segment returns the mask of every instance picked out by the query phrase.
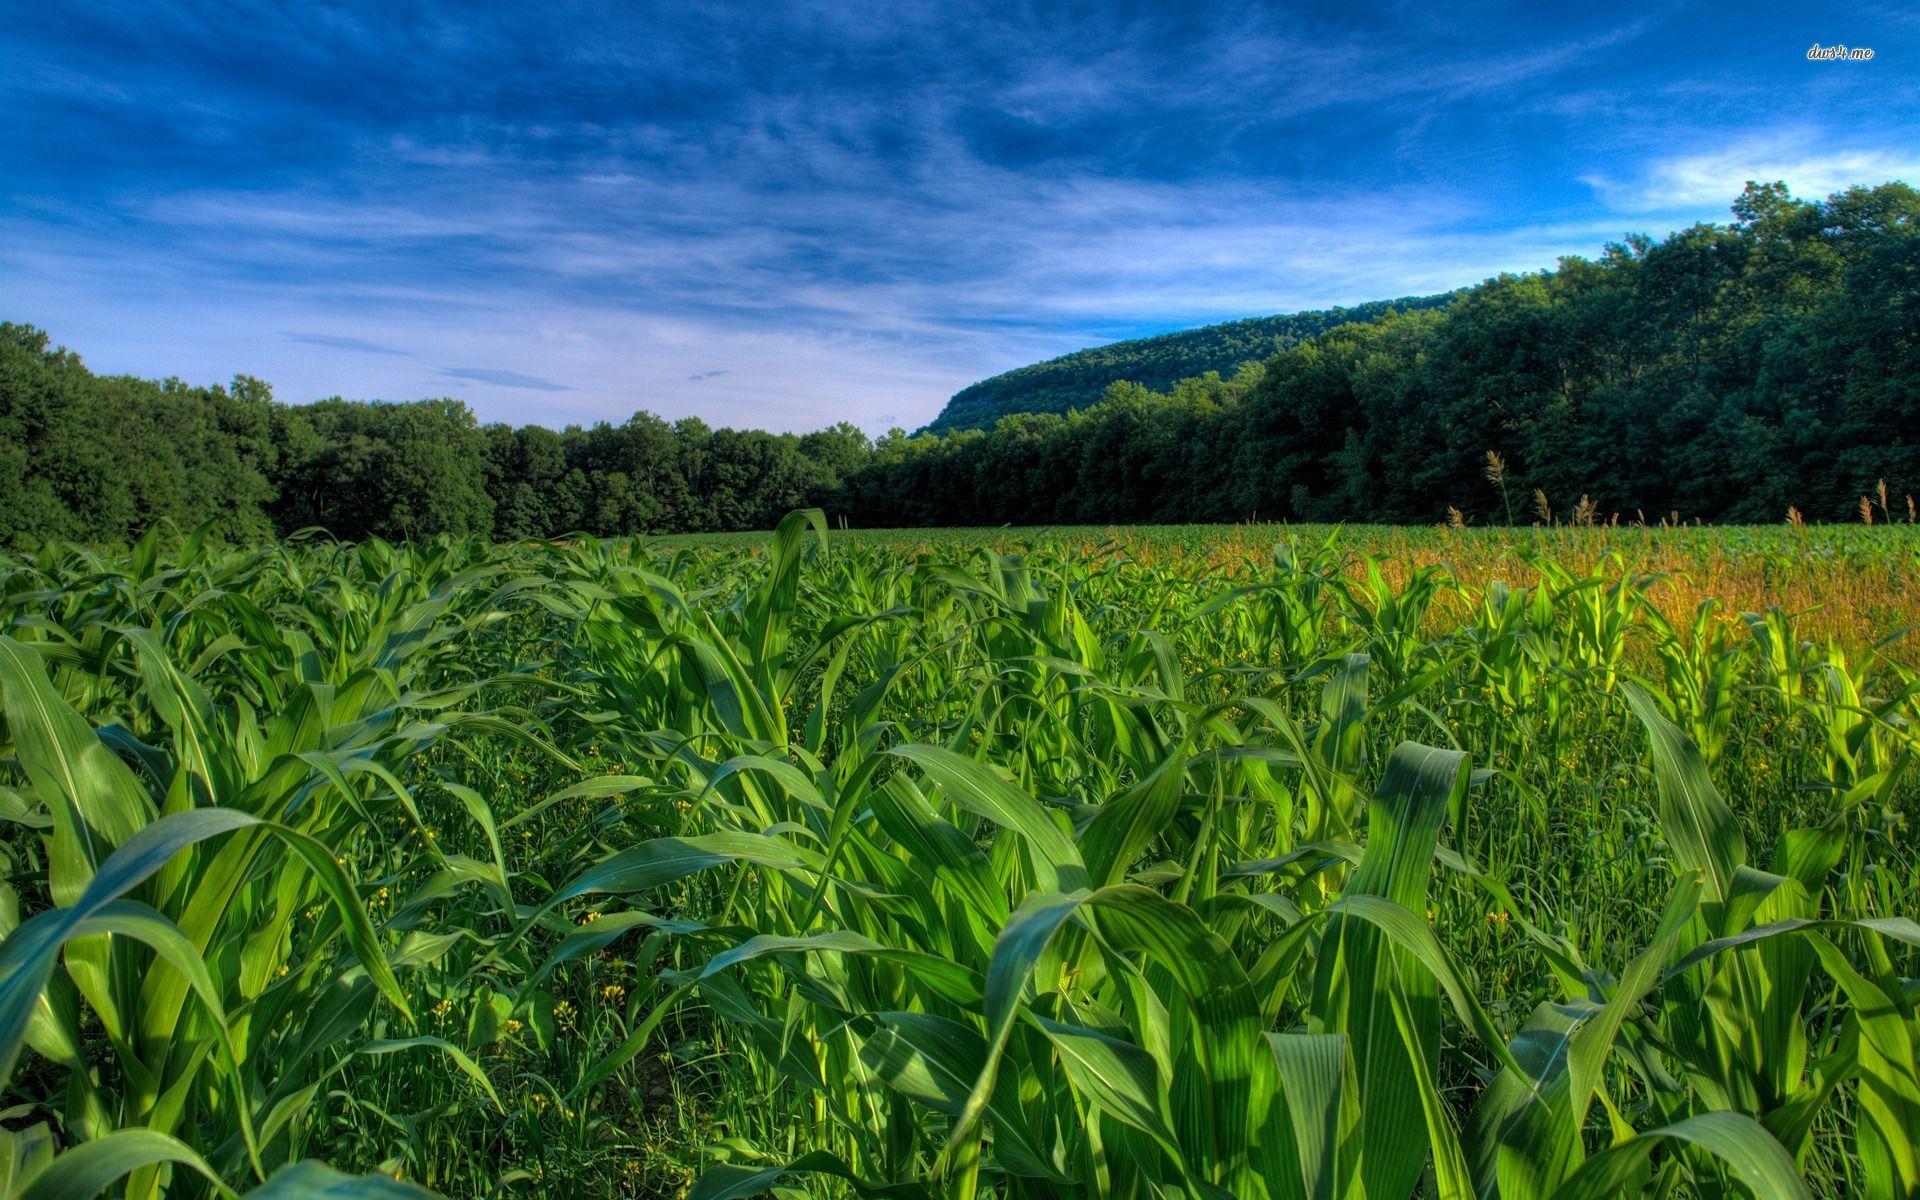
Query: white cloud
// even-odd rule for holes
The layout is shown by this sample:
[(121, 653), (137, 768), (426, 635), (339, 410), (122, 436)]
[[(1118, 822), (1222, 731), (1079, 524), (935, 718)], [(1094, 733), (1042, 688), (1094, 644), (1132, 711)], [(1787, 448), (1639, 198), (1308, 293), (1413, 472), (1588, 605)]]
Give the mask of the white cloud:
[(1856, 184), (1876, 184), (1892, 180), (1920, 181), (1920, 151), (1834, 145), (1822, 135), (1803, 130), (1789, 135), (1747, 139), (1721, 148), (1655, 161), (1640, 177), (1624, 180), (1595, 175), (1583, 178), (1615, 209), (1640, 212), (1669, 212), (1710, 208), (1723, 210), (1749, 180), (1763, 182), (1785, 181), (1796, 196), (1819, 198)]
[[(1038, 181), (950, 152), (939, 161), (949, 196), (911, 192), (850, 197), (849, 186), (789, 199), (779, 222), (753, 220), (761, 201), (740, 185), (638, 180), (611, 187), (651, 220), (608, 219), (610, 206), (575, 205), (566, 186), (498, 178), (485, 199), (456, 212), (431, 190), (371, 208), (292, 194), (202, 193), (132, 210), (155, 235), (141, 256), (116, 255), (106, 237), (84, 256), (38, 252), (34, 238), (14, 238), (0, 260), (36, 319), (103, 369), (216, 380), (241, 370), (268, 378), (288, 401), (336, 393), (389, 399), (454, 392), (486, 418), (550, 424), (615, 419), (643, 406), (668, 418), (699, 412), (713, 422), (803, 431), (844, 417), (872, 431), (930, 420), (953, 391), (999, 371), (1112, 339), (1132, 327), (1169, 327), (1447, 290), (1504, 270), (1535, 270), (1625, 232), (1610, 220), (1478, 228), (1491, 197), (1350, 189), (1309, 195), (1232, 181), (1207, 188), (1076, 174)], [(354, 355), (282, 332), (319, 329), (329, 338), (404, 348), (409, 356)], [(566, 384), (566, 392), (534, 391), (499, 381), (522, 375)], [(474, 366), (456, 382), (436, 369), (450, 362)]]
[[(32, 84), (60, 102), (22, 108), (21, 129), (50, 138), (39, 164), (112, 157), (94, 176), (65, 165), (0, 202), (0, 313), (40, 322), (103, 368), (213, 380), (243, 370), (271, 378), (284, 398), (460, 394), (486, 418), (559, 422), (698, 411), (713, 422), (807, 429), (845, 416), (869, 427), (929, 420), (951, 392), (986, 375), (1133, 332), (1444, 290), (1595, 250), (1632, 224), (1653, 233), (1724, 212), (1746, 178), (1786, 178), (1803, 194), (1919, 171), (1880, 109), (1802, 108), (1849, 132), (1844, 145), (1798, 135), (1711, 143), (1675, 119), (1748, 121), (1752, 88), (1710, 62), (1678, 77), (1634, 49), (1684, 12), (1672, 5), (1624, 23), (1592, 12), (1497, 49), (1458, 11), (1414, 7), (1389, 20), (1340, 21), (1248, 2), (1244, 12), (1103, 14), (1076, 27), (1044, 12), (957, 23), (946, 5), (768, 6), (751, 38), (695, 7), (592, 23), (398, 22), (381, 6), (299, 9), (269, 30), (274, 80), (187, 66), (225, 61), (234, 32), (192, 10), (170, 12), (150, 39), (166, 61), (47, 68)], [(342, 74), (393, 79), (374, 94), (340, 90)], [(1571, 180), (1588, 163), (1606, 166), (1590, 195)]]

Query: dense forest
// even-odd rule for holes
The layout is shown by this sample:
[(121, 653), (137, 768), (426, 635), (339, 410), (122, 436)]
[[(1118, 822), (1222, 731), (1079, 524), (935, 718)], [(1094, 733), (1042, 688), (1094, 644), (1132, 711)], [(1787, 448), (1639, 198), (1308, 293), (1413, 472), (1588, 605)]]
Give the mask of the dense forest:
[(997, 375), (960, 390), (926, 429), (930, 432), (988, 428), (1003, 416), (1024, 413), (1063, 413), (1088, 408), (1101, 401), (1112, 383), (1136, 383), (1162, 392), (1182, 380), (1214, 373), (1231, 377), (1246, 363), (1257, 363), (1339, 325), (1372, 321), (1392, 313), (1434, 307), (1452, 300), (1452, 293), (1438, 296), (1373, 302), (1352, 307), (1247, 319), (1090, 348)]
[(868, 438), (848, 424), (804, 435), (721, 429), (647, 415), (585, 428), (482, 426), (459, 401), (279, 403), (263, 382), (242, 376), (223, 388), (98, 376), (30, 325), (0, 325), (0, 542), (26, 546), (44, 537), (117, 542), (162, 519), (242, 538), (320, 527), (344, 538), (469, 533), (508, 537), (765, 528), (794, 506), (818, 503), (851, 525), (1277, 520), (1418, 521), (1522, 522), (1574, 513), (1776, 522), (1793, 506), (1810, 519), (1857, 519), (1863, 495), (1905, 519), (1904, 495), (1920, 489), (1920, 192), (1897, 182), (1803, 202), (1778, 185), (1749, 187), (1733, 208), (1735, 220), (1612, 245), (1597, 259), (1564, 258), (1555, 270), (1491, 279), (1438, 305), (1395, 305), (1372, 320), (1341, 323), (1226, 377), (1215, 371), (1156, 389), (1136, 380), (1108, 384), (1099, 402), (1077, 412), (1006, 414), (987, 429)]
[(1890, 487), (1893, 511), (1906, 520), (1905, 494), (1920, 490), (1920, 191), (1897, 182), (1810, 202), (1792, 198), (1783, 185), (1749, 186), (1733, 207), (1733, 224), (1697, 224), (1657, 242), (1640, 236), (1609, 247), (1597, 260), (1565, 257), (1556, 270), (1497, 278), (1461, 292), (1451, 304), (1338, 327), (1276, 356), (1232, 383), (1183, 383), (1166, 396), (1123, 384), (1087, 412), (1005, 417), (990, 431), (884, 441), (838, 503), (871, 524), (1211, 521), (1266, 519), (1426, 522), (1461, 516), (1480, 523), (1568, 516), (1583, 501), (1598, 518), (1781, 521), (1791, 505), (1810, 519), (1857, 518), (1863, 496)]
[(672, 530), (730, 530), (768, 527), (787, 511), (835, 494), (871, 454), (870, 439), (848, 424), (801, 436), (710, 428), (694, 417), (670, 424), (650, 414), (558, 432), (539, 426), (479, 425), (466, 405), (450, 398), (390, 404), (330, 399), (300, 406), (275, 402), (266, 383), (242, 376), (226, 388), (98, 376), (32, 326), (0, 324), (0, 543), (23, 545), (47, 536), (86, 541), (124, 541), (163, 518), (185, 529), (209, 522), (226, 537), (245, 538), (319, 528), (344, 538), (474, 534), (523, 539), (579, 531), (604, 534)]

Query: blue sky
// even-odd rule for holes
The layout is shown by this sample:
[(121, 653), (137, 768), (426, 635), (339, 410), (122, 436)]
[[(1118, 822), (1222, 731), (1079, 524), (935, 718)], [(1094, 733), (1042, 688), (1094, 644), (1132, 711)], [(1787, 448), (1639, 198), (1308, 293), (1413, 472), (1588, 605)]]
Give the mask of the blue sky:
[[(560, 424), (622, 418), (635, 409), (773, 429), (811, 429), (845, 417), (872, 431), (925, 423), (956, 388), (986, 375), (1091, 344), (1226, 319), (1443, 290), (1645, 233), (1721, 218), (1745, 178), (1784, 178), (1802, 195), (1896, 177), (1920, 184), (1920, 17), (1911, 5), (1600, 5), (936, 4), (244, 4), (0, 2), (0, 318), (37, 323), (101, 370), (219, 381), (241, 371), (269, 379), (280, 398), (460, 396), (485, 419)], [(1809, 45), (1870, 46), (1872, 62), (1808, 62)]]

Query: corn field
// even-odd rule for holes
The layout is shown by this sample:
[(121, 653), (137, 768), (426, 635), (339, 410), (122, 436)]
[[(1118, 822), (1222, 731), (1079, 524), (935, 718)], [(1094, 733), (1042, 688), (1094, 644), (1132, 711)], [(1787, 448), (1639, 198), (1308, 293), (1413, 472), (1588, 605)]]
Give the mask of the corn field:
[(58, 545), (0, 560), (0, 1062), (0, 1196), (746, 1196), (1255, 1198), (1920, 1197), (1920, 839), (1915, 838), (1920, 548), (1910, 528), (1459, 531), (1197, 530), (865, 536), (829, 533), (818, 513), (794, 513), (771, 537), (514, 545), (309, 541), (236, 549), (161, 530), (121, 553)]

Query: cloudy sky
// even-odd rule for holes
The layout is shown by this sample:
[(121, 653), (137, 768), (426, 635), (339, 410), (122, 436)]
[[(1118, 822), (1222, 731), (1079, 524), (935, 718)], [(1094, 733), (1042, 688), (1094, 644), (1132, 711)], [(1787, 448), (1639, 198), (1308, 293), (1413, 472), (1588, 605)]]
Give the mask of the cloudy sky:
[[(1226, 319), (1443, 290), (1618, 239), (1721, 218), (1746, 178), (1785, 179), (1802, 195), (1896, 177), (1920, 184), (1920, 12), (1910, 4), (1664, 4), (1608, 15), (1600, 5), (1033, 4), (821, 3), (256, 4), (0, 2), (0, 318), (38, 324), (101, 370), (215, 382), (243, 372), (269, 379), (281, 399), (461, 397), (485, 419), (563, 425), (650, 411), (772, 429), (811, 429), (845, 417), (872, 431), (924, 423), (966, 382), (1087, 345)], [(1871, 47), (1867, 62), (1808, 62), (1809, 46)]]

